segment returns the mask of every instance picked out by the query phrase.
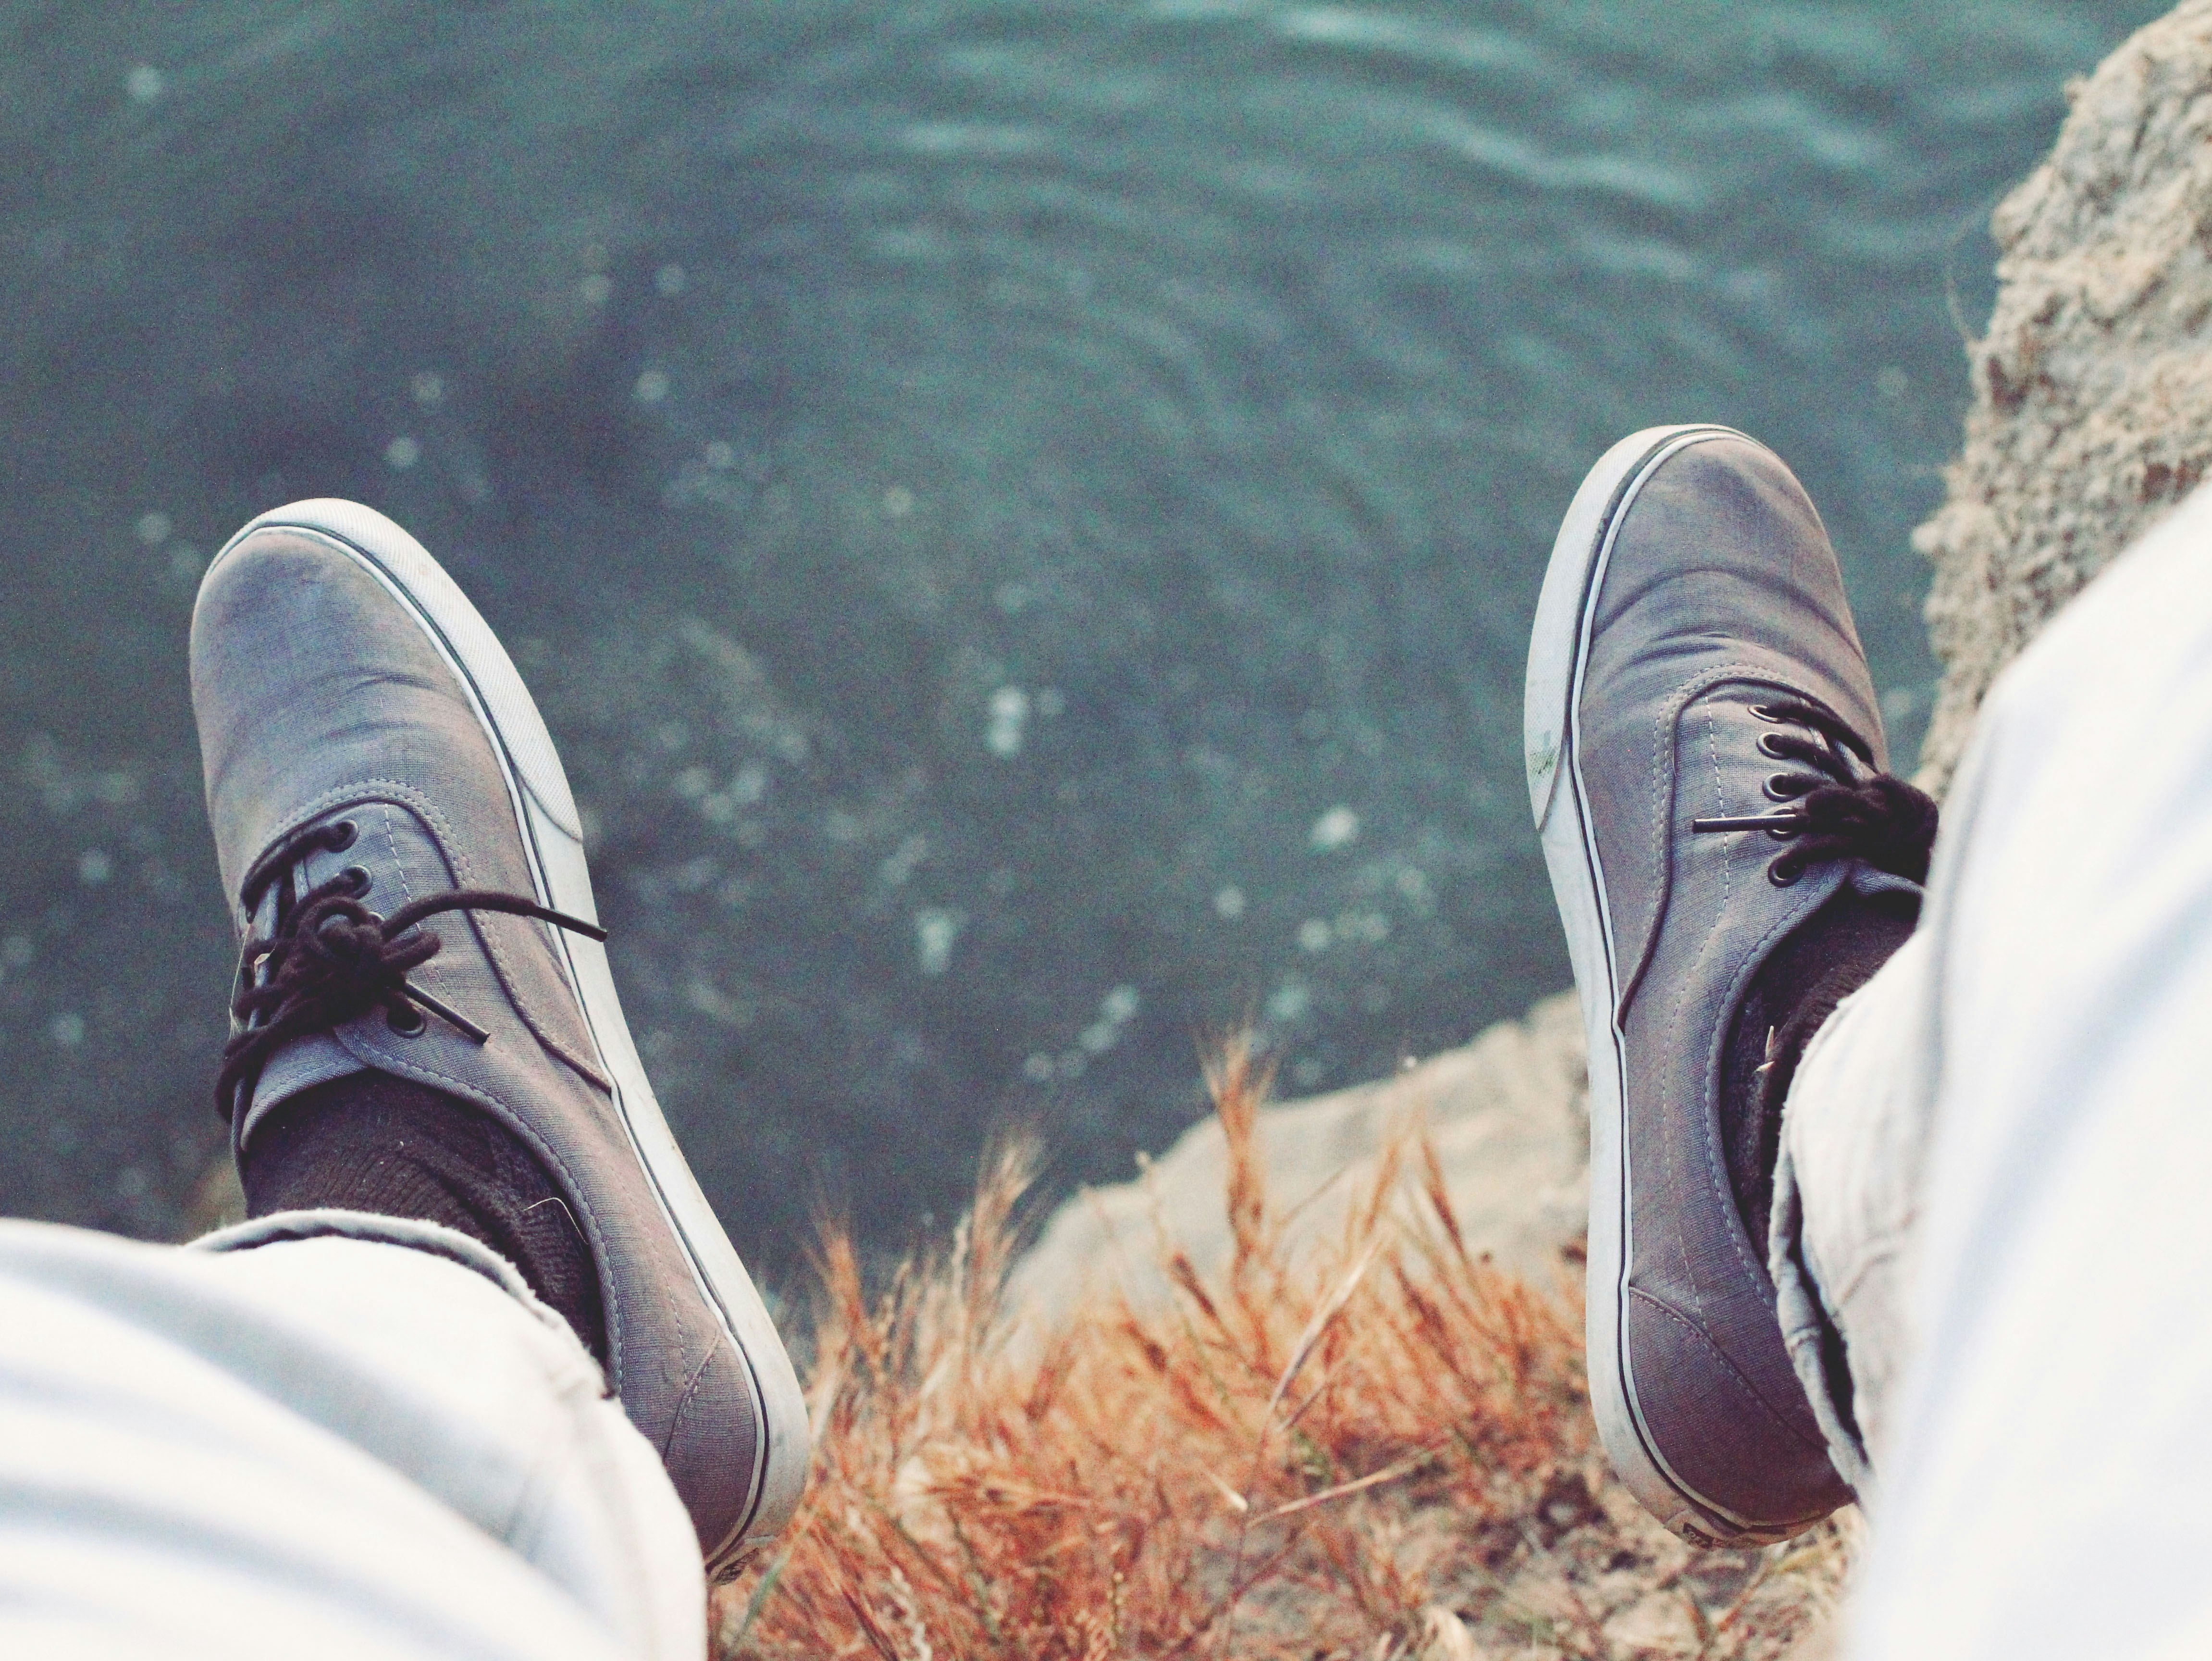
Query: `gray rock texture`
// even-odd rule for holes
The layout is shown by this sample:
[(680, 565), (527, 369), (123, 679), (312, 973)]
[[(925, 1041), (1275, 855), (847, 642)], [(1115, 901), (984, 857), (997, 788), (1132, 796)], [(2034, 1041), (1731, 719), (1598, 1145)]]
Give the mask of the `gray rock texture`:
[[(1291, 1246), (1333, 1237), (1372, 1191), (1382, 1150), (1394, 1136), (1424, 1124), (1432, 1139), (1457, 1218), (1470, 1243), (1540, 1287), (1554, 1283), (1569, 1266), (1563, 1255), (1585, 1231), (1587, 1201), (1587, 1085), (1578, 1006), (1571, 992), (1540, 1001), (1522, 1019), (1496, 1023), (1471, 1043), (1429, 1059), (1384, 1080), (1275, 1107), (1262, 1116), (1260, 1131), (1271, 1199), (1285, 1218)], [(1140, 1309), (1162, 1305), (1170, 1293), (1156, 1249), (1164, 1230), (1209, 1278), (1225, 1265), (1233, 1245), (1226, 1210), (1226, 1147), (1219, 1122), (1210, 1118), (1194, 1126), (1133, 1182), (1084, 1190), (1060, 1206), (1015, 1275), (1009, 1293), (1013, 1307), (1042, 1311), (1067, 1309), (1085, 1293), (1118, 1291)]]
[(2191, 0), (2142, 30), (2068, 91), (2072, 106), (2051, 157), (2005, 198), (1993, 216), (1999, 292), (1985, 337), (1970, 350), (1972, 396), (1961, 453), (1947, 472), (1948, 500), (1913, 538), (1936, 569), (1927, 620), (1944, 673), (1922, 757), (1922, 782), (1939, 792), (1950, 779), (1990, 681), (2068, 598), (2203, 478), (2212, 459), (2212, 357), (2204, 328), (2212, 313), (2212, 0)]

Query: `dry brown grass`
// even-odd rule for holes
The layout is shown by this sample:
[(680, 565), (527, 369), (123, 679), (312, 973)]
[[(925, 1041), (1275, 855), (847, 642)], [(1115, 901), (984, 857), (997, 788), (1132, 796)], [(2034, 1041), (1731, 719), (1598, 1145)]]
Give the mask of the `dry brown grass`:
[(1269, 1080), (1248, 1049), (1231, 1045), (1209, 1080), (1228, 1137), (1234, 1260), (1210, 1284), (1164, 1233), (1159, 1250), (1178, 1294), (1171, 1309), (1144, 1314), (1110, 1297), (1059, 1313), (1040, 1339), (1016, 1345), (1000, 1295), (1014, 1249), (1013, 1212), (1031, 1171), (1018, 1149), (997, 1156), (980, 1182), (975, 1207), (941, 1255), (910, 1262), (879, 1298), (867, 1295), (849, 1242), (828, 1238), (810, 1393), (817, 1441), (811, 1488), (783, 1540), (715, 1600), (716, 1654), (725, 1657), (1103, 1661), (1121, 1657), (1472, 1658), (1488, 1655), (1766, 1657), (1782, 1652), (1824, 1608), (1845, 1555), (1835, 1528), (1769, 1553), (1692, 1553), (1652, 1524), (1606, 1475), (1586, 1408), (1577, 1310), (1492, 1268), (1462, 1240), (1433, 1155), (1416, 1134), (1401, 1138), (1334, 1249), (1293, 1261), (1266, 1192), (1253, 1130)]

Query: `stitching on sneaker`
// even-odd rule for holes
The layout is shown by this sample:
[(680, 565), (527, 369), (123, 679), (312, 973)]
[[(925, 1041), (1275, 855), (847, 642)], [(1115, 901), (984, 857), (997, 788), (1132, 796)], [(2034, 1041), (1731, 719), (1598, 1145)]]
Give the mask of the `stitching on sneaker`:
[[(459, 887), (474, 885), (471, 863), (450, 821), (421, 790), (404, 781), (370, 777), (334, 787), (293, 813), (265, 843), (269, 846), (337, 807), (388, 798), (411, 810), (424, 821), (441, 856), (447, 861)], [(549, 1052), (602, 1091), (612, 1092), (613, 1083), (595, 1064), (550, 1035), (550, 1025), (519, 989), (520, 977), (508, 958), (489, 932), (471, 918), (469, 922), (480, 946), (492, 962), (504, 993), (514, 1005), (526, 1026)], [(589, 1037), (589, 1023), (582, 1017), (580, 989), (576, 990), (580, 1019)]]
[(1726, 1375), (1743, 1395), (1760, 1410), (1771, 1424), (1796, 1443), (1826, 1457), (1828, 1452), (1824, 1437), (1808, 1440), (1743, 1376), (1731, 1358), (1697, 1325), (1668, 1301), (1638, 1287), (1630, 1287), (1627, 1295), (1680, 1329), (1720, 1360)]
[[(672, 1414), (668, 1435), (659, 1451), (665, 1459), (684, 1427), (685, 1419), (712, 1364), (729, 1341), (726, 1335), (717, 1333), (715, 1342), (698, 1364), (680, 1396)], [(757, 1427), (756, 1435), (763, 1433), (761, 1427)]]
[(392, 825), (392, 812), (389, 805), (380, 804), (380, 827), (386, 845), (388, 857), (400, 884), (404, 904), (411, 904), (416, 897), (397, 847)]

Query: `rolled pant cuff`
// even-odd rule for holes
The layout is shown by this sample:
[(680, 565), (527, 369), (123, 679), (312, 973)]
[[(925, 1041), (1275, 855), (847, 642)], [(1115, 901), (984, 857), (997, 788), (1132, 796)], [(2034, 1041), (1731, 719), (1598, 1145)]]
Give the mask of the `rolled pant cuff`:
[(1805, 1260), (1803, 1250), (1804, 1198), (1786, 1137), (1776, 1168), (1768, 1248), (1770, 1270), (1777, 1293), (1778, 1317), (1788, 1353), (1825, 1438), (1831, 1463), (1864, 1504), (1871, 1496), (1874, 1473), (1853, 1409), (1844, 1335)]
[(516, 1265), (480, 1241), (448, 1226), (433, 1221), (337, 1208), (281, 1211), (217, 1230), (191, 1241), (183, 1250), (225, 1254), (307, 1240), (338, 1238), (395, 1245), (445, 1259), (486, 1278), (565, 1335), (571, 1331), (565, 1319), (536, 1297)]

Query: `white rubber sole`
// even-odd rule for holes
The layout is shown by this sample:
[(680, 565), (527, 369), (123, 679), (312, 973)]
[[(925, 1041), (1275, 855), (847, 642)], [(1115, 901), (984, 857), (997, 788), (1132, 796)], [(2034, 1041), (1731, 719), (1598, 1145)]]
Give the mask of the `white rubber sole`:
[(1632, 1253), (1621, 1038), (1616, 1021), (1621, 978), (1579, 764), (1578, 714), (1595, 605), (1620, 521), (1656, 468), (1688, 445), (1743, 435), (1712, 424), (1646, 429), (1618, 442), (1593, 467), (1577, 492), (1555, 540), (1532, 633), (1524, 706), (1524, 758), (1532, 808), (1568, 943), (1588, 1042), (1591, 1137), (1590, 1205), (1587, 1269), (1587, 1366), (1594, 1411), (1604, 1447), (1620, 1476), (1643, 1505), (1676, 1533), (1703, 1545), (1750, 1537), (1747, 1525), (1683, 1482), (1669, 1468), (1646, 1430), (1624, 1355), (1625, 1280)]
[[(615, 1092), (617, 1109), (704, 1295), (747, 1365), (760, 1431), (744, 1522), (708, 1560), (711, 1566), (773, 1536), (790, 1518), (805, 1487), (811, 1444), (805, 1401), (786, 1348), (750, 1278), (703, 1194), (664, 1118), (623, 1014), (603, 946), (568, 931), (548, 931), (561, 953)], [(255, 531), (278, 526), (314, 535), (361, 563), (411, 614), (467, 688), (505, 776), (540, 903), (597, 922), (578, 812), (550, 735), (521, 678), (491, 630), (441, 566), (402, 527), (371, 508), (342, 500), (318, 499), (293, 503), (257, 517), (226, 544), (223, 553)]]

